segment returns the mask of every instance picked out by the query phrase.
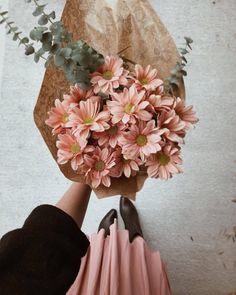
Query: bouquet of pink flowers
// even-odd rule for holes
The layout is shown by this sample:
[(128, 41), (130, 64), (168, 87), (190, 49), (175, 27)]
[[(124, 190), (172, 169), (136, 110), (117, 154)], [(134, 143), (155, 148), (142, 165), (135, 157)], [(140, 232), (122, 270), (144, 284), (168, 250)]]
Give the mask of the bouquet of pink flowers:
[(103, 65), (98, 68), (96, 72), (91, 74), (91, 87), (87, 90), (82, 89), (77, 85), (71, 86), (69, 94), (65, 94), (62, 101), (56, 98), (55, 105), (50, 111), (46, 124), (52, 128), (52, 133), (57, 136), (57, 160), (60, 165), (70, 162), (72, 169), (84, 177), (85, 181), (94, 188), (103, 185), (107, 187), (111, 186), (111, 178), (118, 178), (123, 175), (127, 178), (137, 175), (141, 171), (145, 171), (149, 177), (167, 180), (175, 174), (182, 172), (180, 167), (181, 161), (181, 146), (187, 131), (191, 129), (198, 120), (192, 106), (186, 106), (185, 101), (173, 95), (165, 94), (163, 81), (158, 78), (158, 72), (150, 66), (144, 68), (140, 65), (136, 64), (133, 71), (129, 71), (120, 57), (112, 56), (107, 56)]

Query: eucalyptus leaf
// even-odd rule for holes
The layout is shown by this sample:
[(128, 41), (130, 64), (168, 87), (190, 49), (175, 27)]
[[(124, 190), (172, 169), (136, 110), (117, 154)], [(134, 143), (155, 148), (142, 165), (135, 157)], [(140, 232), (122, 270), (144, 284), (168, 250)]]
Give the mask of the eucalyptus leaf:
[(40, 55), (36, 52), (34, 56), (34, 60), (37, 64), (38, 63), (40, 59)]
[(29, 43), (29, 38), (28, 37), (24, 37), (24, 38), (20, 40), (20, 44), (25, 44)]
[(18, 27), (12, 27), (11, 30), (12, 32), (16, 32), (18, 29)]
[(51, 43), (52, 41), (52, 37), (53, 39), (51, 32), (47, 32), (43, 34), (41, 39), (42, 43)]
[(180, 48), (180, 51), (182, 55), (184, 55), (190, 52), (188, 50), (184, 48)]
[(51, 41), (50, 43), (43, 43), (42, 47), (44, 50), (45, 51), (50, 51), (52, 47)]
[(53, 56), (51, 55), (50, 55), (44, 65), (45, 65), (46, 68), (50, 65), (53, 60)]
[(58, 54), (56, 56), (55, 54), (54, 61), (55, 65), (59, 67), (63, 66), (65, 62), (66, 61), (64, 57)]
[(48, 16), (47, 15), (43, 15), (39, 18), (38, 23), (40, 25), (46, 25), (48, 22)]
[(17, 41), (17, 39), (18, 39), (20, 34), (22, 33), (20, 32), (16, 32), (13, 36), (13, 41)]
[(36, 51), (35, 50), (33, 46), (28, 46), (30, 47), (27, 47), (25, 51), (25, 55), (27, 55), (27, 56), (32, 54)]
[(49, 15), (50, 18), (54, 20), (56, 18), (56, 14), (55, 11), (52, 11)]
[(38, 5), (32, 14), (34, 15), (32, 16), (38, 16), (42, 14), (46, 5), (39, 5), (39, 7)]
[(187, 44), (189, 44), (193, 43), (193, 41), (190, 37), (186, 37), (185, 35), (184, 39), (186, 40)]
[(60, 47), (58, 44), (54, 44), (51, 48), (50, 53), (54, 55), (55, 54), (56, 54)]
[(39, 41), (41, 40), (43, 36), (43, 32), (37, 28), (33, 29), (30, 33), (30, 38), (35, 41)]
[(65, 58), (69, 58), (72, 52), (72, 49), (70, 48), (62, 48), (60, 51), (60, 55), (64, 56)]
[(181, 73), (183, 76), (187, 76), (187, 72), (186, 71), (182, 69), (181, 72)]
[(43, 49), (44, 48), (40, 48), (36, 53), (35, 51), (34, 60), (37, 64), (38, 63), (40, 59), (41, 55), (42, 57), (45, 52)]

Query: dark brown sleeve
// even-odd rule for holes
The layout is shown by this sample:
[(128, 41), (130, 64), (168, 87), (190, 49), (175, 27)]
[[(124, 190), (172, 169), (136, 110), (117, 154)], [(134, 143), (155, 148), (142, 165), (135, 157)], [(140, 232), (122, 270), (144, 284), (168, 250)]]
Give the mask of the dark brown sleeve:
[(89, 242), (84, 233), (80, 231), (73, 219), (63, 211), (53, 206), (47, 205), (42, 205), (33, 210), (33, 211), (26, 220), (23, 227), (8, 233), (1, 238), (0, 245), (0, 295), (30, 295), (34, 294), (47, 295), (62, 294), (64, 295), (74, 281), (79, 271), (81, 258), (85, 255), (89, 245)]

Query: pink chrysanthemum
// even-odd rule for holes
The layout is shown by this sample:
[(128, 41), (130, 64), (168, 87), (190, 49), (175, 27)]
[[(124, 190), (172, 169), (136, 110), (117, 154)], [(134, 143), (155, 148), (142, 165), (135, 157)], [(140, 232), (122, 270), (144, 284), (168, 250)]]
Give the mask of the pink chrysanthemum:
[(163, 84), (158, 87), (153, 91), (152, 92), (151, 94), (159, 95), (164, 96), (164, 92), (165, 94), (164, 89), (164, 81)]
[(89, 135), (89, 132), (92, 131), (102, 132), (110, 127), (108, 123), (107, 122), (109, 121), (110, 117), (110, 113), (107, 111), (100, 111), (100, 104), (96, 102), (95, 103), (90, 99), (84, 101), (79, 102), (79, 107), (74, 108), (72, 113), (71, 113), (69, 117), (69, 121), (67, 124), (68, 127), (72, 127), (74, 129), (73, 132), (76, 136), (77, 137), (83, 136), (86, 140)]
[(113, 116), (112, 119), (112, 123), (115, 124), (121, 121), (125, 124), (129, 122), (134, 124), (136, 122), (136, 118), (145, 121), (150, 121), (153, 115), (144, 109), (149, 105), (149, 101), (144, 101), (145, 95), (144, 91), (138, 93), (135, 87), (131, 86), (129, 89), (125, 88), (122, 93), (114, 93), (111, 101), (107, 101), (108, 108)]
[(135, 66), (135, 80), (134, 78), (135, 84), (138, 90), (145, 88), (147, 90), (155, 91), (153, 90), (155, 90), (162, 85), (163, 85), (163, 81), (162, 80), (157, 78), (157, 70), (155, 69), (151, 69), (151, 66), (149, 65), (144, 69), (141, 65), (137, 64)]
[(157, 95), (153, 94), (148, 97), (148, 100), (151, 106), (153, 111), (169, 111), (173, 105), (174, 103), (174, 98), (172, 97)]
[(118, 143), (119, 140), (123, 134), (123, 132), (126, 128), (126, 125), (121, 122), (118, 123), (114, 125), (111, 124), (109, 129), (108, 129), (103, 132), (94, 132), (93, 134), (93, 138), (98, 140), (98, 142), (99, 146), (103, 146), (107, 144), (111, 146), (113, 148), (115, 148)]
[(99, 96), (95, 96), (95, 95), (92, 89), (86, 90), (80, 88), (78, 84), (73, 85), (75, 86), (70, 86), (70, 94), (65, 95), (63, 96), (65, 103), (67, 103), (70, 105), (74, 106), (78, 105), (81, 100), (85, 100), (89, 99), (89, 98), (93, 100), (93, 102), (100, 102), (101, 98)]
[(111, 172), (111, 176), (118, 178), (119, 177), (124, 173), (124, 175), (128, 178), (132, 177), (130, 176), (135, 176), (139, 170), (139, 168), (142, 164), (142, 162), (139, 158), (135, 159), (127, 159), (122, 155), (122, 151), (121, 149), (117, 149), (116, 152), (116, 165), (112, 168)]
[(55, 102), (55, 107), (51, 108), (51, 110), (47, 113), (49, 114), (49, 118), (45, 121), (46, 124), (52, 128), (53, 128), (52, 133), (54, 134), (58, 134), (65, 128), (67, 123), (69, 120), (70, 109), (68, 105), (66, 103), (62, 102), (58, 99), (56, 99)]
[(121, 139), (120, 138), (120, 143), (122, 147), (122, 152), (125, 158), (130, 159), (135, 159), (140, 156), (143, 162), (146, 156), (149, 156), (150, 154), (158, 152), (161, 148), (160, 143), (161, 139), (161, 135), (164, 131), (156, 128), (154, 119), (147, 123), (141, 120), (138, 125), (132, 125), (129, 131), (125, 133)]
[(184, 132), (185, 124), (175, 112), (176, 111), (172, 110), (168, 112), (162, 112), (158, 120), (158, 127), (164, 129), (163, 137), (173, 142), (181, 143), (185, 142), (183, 140), (183, 138), (185, 135), (185, 130)]
[(114, 152), (111, 152), (111, 150), (107, 148), (101, 149), (97, 146), (94, 151), (92, 155), (85, 154), (84, 157), (84, 161), (83, 170), (85, 174), (85, 178), (87, 183), (92, 185), (93, 188), (97, 188), (100, 184), (102, 184), (108, 188), (111, 184), (111, 180), (109, 174), (111, 169), (115, 164), (115, 159)]
[(113, 89), (117, 89), (120, 85), (127, 85), (127, 79), (128, 71), (126, 71), (123, 67), (123, 61), (121, 58), (113, 56), (107, 56), (105, 59), (105, 63), (99, 68), (97, 72), (93, 73), (92, 76), (91, 82), (94, 88), (94, 92), (97, 93), (101, 92), (110, 94), (113, 93)]
[(148, 167), (147, 170), (148, 176), (154, 178), (161, 178), (159, 179), (167, 180), (172, 177), (173, 174), (177, 174), (182, 172), (181, 168), (178, 165), (182, 164), (182, 161), (180, 157), (180, 153), (179, 149), (171, 145), (168, 144), (163, 147), (162, 151), (150, 156), (147, 160), (146, 165)]
[(185, 105), (185, 101), (179, 98), (177, 98), (174, 105), (174, 109), (176, 113), (185, 124), (185, 130), (188, 130), (193, 128), (194, 124), (198, 123), (198, 119), (195, 114), (196, 114), (194, 110), (193, 112), (193, 106), (187, 106)]
[(65, 164), (69, 161), (71, 161), (71, 166), (74, 171), (78, 170), (79, 166), (83, 164), (83, 153), (86, 152), (92, 152), (95, 148), (91, 146), (87, 146), (87, 141), (82, 138), (75, 138), (75, 136), (69, 131), (68, 131), (64, 134), (59, 134), (58, 136), (58, 140), (56, 144), (57, 148), (58, 148), (57, 157), (58, 157), (57, 162), (60, 164)]

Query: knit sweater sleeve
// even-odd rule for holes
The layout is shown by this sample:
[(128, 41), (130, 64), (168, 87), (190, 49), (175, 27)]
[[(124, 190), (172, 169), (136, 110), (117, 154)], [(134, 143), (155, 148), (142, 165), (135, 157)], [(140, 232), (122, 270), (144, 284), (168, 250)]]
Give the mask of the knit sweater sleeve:
[(0, 294), (3, 295), (15, 294), (20, 295), (36, 294), (45, 295), (63, 294), (64, 295), (74, 281), (79, 271), (81, 258), (86, 254), (89, 245), (89, 241), (85, 235), (77, 226), (73, 219), (63, 211), (53, 206), (47, 205), (42, 205), (33, 210), (33, 211), (26, 220), (22, 228), (10, 232), (3, 236), (0, 242)]

